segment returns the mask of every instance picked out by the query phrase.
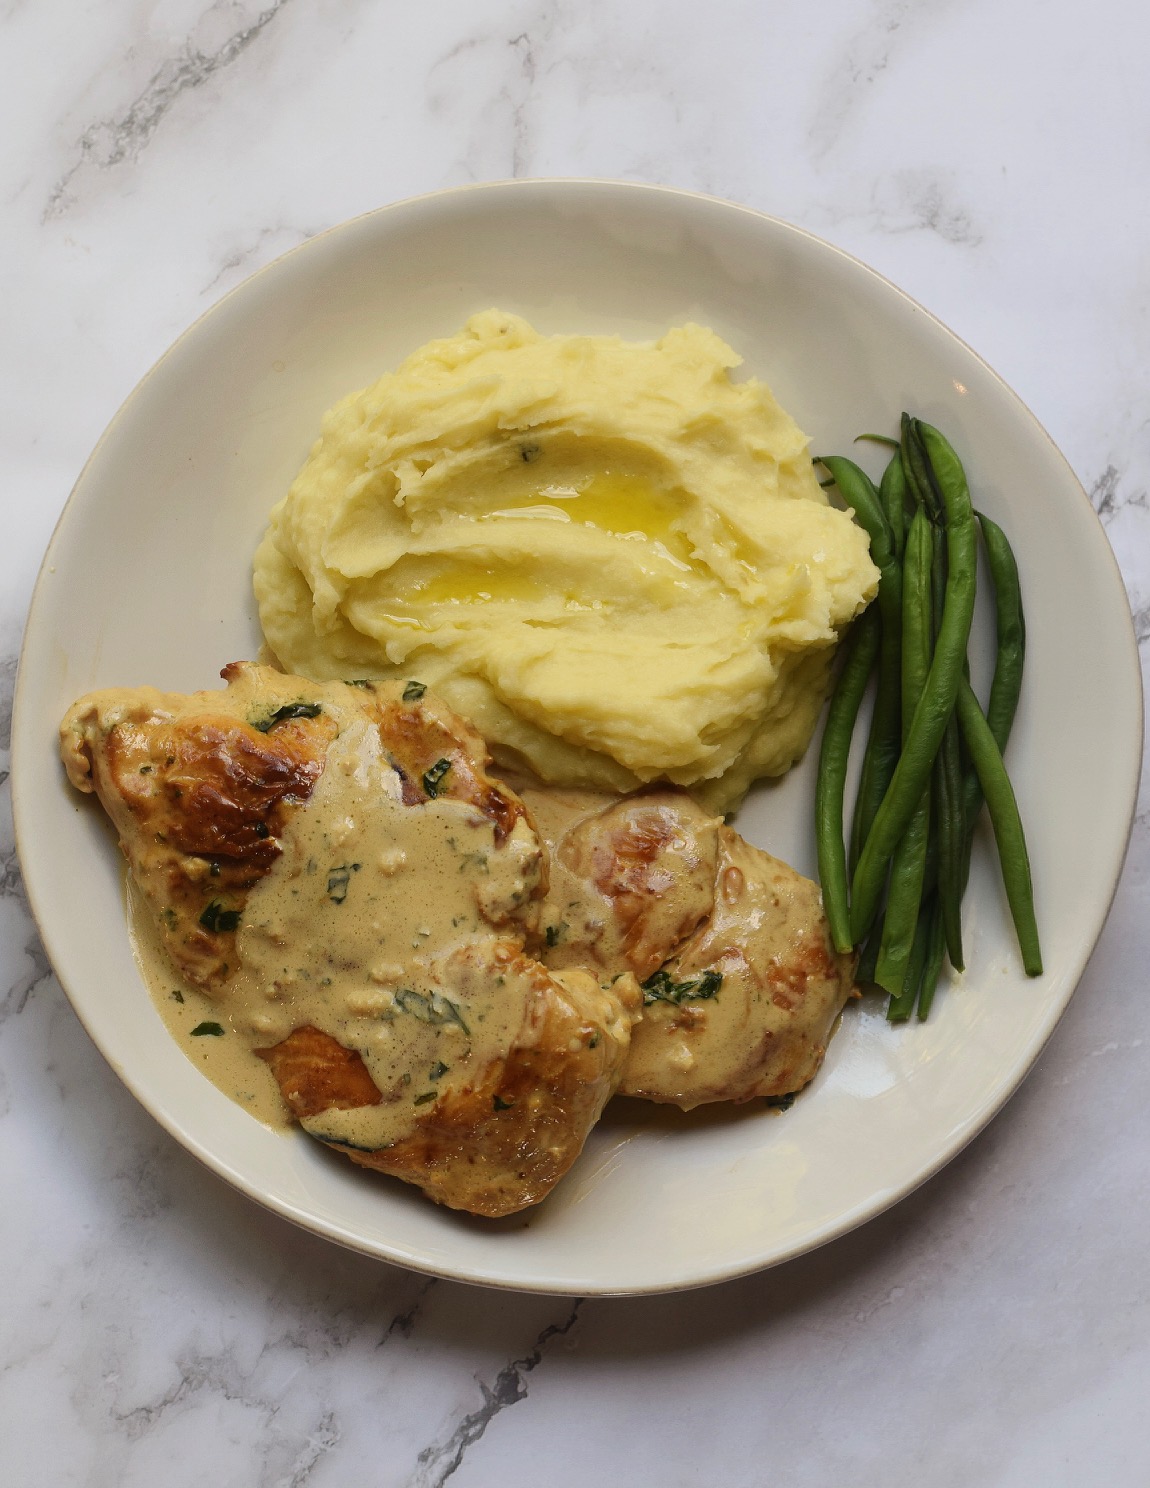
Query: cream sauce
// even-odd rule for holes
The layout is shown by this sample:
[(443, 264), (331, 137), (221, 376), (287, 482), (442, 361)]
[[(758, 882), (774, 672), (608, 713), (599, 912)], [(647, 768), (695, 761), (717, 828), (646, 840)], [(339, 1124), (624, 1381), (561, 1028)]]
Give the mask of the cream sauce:
[[(537, 843), (522, 820), (508, 839), (497, 845), (492, 822), (471, 804), (444, 797), (404, 806), (399, 777), (385, 756), (376, 727), (360, 715), (345, 715), (311, 799), (293, 814), (280, 840), (282, 853), (248, 898), (237, 935), (238, 971), (213, 998), (175, 977), (137, 917), (136, 949), (161, 1015), (186, 1052), (222, 1090), (264, 1120), (283, 1125), (283, 1105), (270, 1070), (254, 1051), (275, 1045), (299, 1027), (314, 1026), (360, 1054), (383, 1097), (378, 1105), (328, 1113), (304, 1124), (310, 1129), (366, 1147), (383, 1147), (405, 1136), (442, 1094), (473, 1083), (491, 1062), (505, 1057), (522, 1025), (531, 993), (530, 978), (513, 976), (507, 965), (522, 945), (522, 933), (498, 927), (530, 898)], [(222, 1034), (192, 1031), (206, 1023), (223, 1028)]]

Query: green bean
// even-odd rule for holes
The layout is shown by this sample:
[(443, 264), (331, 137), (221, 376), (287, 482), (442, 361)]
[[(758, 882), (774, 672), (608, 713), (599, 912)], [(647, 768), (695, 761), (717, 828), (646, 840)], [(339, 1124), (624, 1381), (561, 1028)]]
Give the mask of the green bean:
[[(902, 993), (920, 909), (931, 817), (929, 789), (924, 791), (891, 857), (889, 887), (882, 939), (876, 966), (875, 981), (897, 997)], [(907, 537), (903, 568), (901, 703), (903, 740), (907, 739), (929, 674), (933, 638), (932, 561), (932, 527), (922, 507), (914, 515)]]
[(874, 982), (885, 919), (882, 913), (876, 919), (875, 923), (860, 953), (856, 973), (856, 980), (861, 983), (873, 984)]
[(880, 485), (880, 494), (891, 530), (894, 549), (900, 560), (905, 546), (907, 487), (899, 443), (894, 440), (895, 454), (886, 467)]
[(924, 511), (920, 509), (915, 512), (908, 531), (903, 566), (902, 644), (901, 663), (901, 733), (904, 741), (909, 738), (915, 713), (929, 678), (934, 637), (934, 619), (931, 524)]
[(962, 970), (964, 965), (961, 931), (961, 904), (968, 871), (967, 835), (958, 725), (953, 715), (948, 721), (934, 766), (932, 786), (939, 844), (937, 874), (938, 899), (949, 959), (956, 970)]
[(904, 412), (901, 424), (901, 453), (907, 488), (915, 504), (927, 511), (928, 515), (936, 518), (940, 511), (939, 499), (927, 468), (927, 459), (921, 437), (919, 423)]
[(854, 875), (851, 908), (852, 939), (861, 941), (874, 919), (891, 855), (919, 803), (963, 678), (963, 668), (974, 606), (976, 553), (973, 514), (964, 472), (956, 454), (939, 432), (928, 425), (916, 423), (942, 498), (946, 521), (948, 573), (940, 628), (928, 677), (892, 779), (865, 843)]
[(865, 441), (875, 443), (895, 450), (899, 450), (899, 441), (891, 436), (870, 432), (855, 436), (854, 443)]
[(1025, 652), (1025, 624), (1017, 565), (1012, 549), (1001, 528), (980, 512), (978, 516), (995, 593), (997, 644), (996, 665), (986, 712), (987, 721), (1000, 751), (1005, 751), (1020, 694)]
[(930, 922), (928, 915), (920, 915), (915, 931), (902, 990), (897, 996), (892, 996), (888, 1004), (887, 1018), (890, 1023), (903, 1022), (909, 1018), (918, 995), (929, 945)]
[(945, 937), (939, 905), (936, 899), (931, 908), (925, 962), (919, 990), (917, 1016), (920, 1021), (925, 1021), (930, 1011), (941, 972), (945, 951)]
[(864, 471), (849, 459), (839, 456), (817, 457), (816, 463), (822, 464), (832, 476), (846, 505), (854, 511), (856, 518), (869, 537), (872, 557), (881, 572), (885, 572), (896, 560), (892, 545), (890, 526), (878, 491)]
[(832, 456), (819, 460), (833, 476), (846, 505), (851, 508), (870, 539), (871, 556), (880, 572), (877, 602), (881, 618), (881, 637), (878, 682), (869, 735), (863, 759), (851, 833), (850, 866), (853, 870), (866, 835), (893, 773), (900, 747), (899, 720), (899, 684), (902, 572), (894, 539), (881, 496), (863, 470), (845, 458)]
[(885, 912), (883, 933), (876, 965), (875, 982), (897, 997), (904, 990), (909, 958), (921, 909), (928, 841), (931, 825), (931, 795), (929, 789), (923, 791), (920, 801), (895, 849), (891, 860), (889, 892)]
[(901, 749), (899, 677), (901, 642), (898, 630), (884, 618), (882, 623), (877, 687), (870, 728), (863, 758), (852, 820), (850, 866), (853, 873), (875, 816), (892, 778)]
[(892, 440), (895, 452), (884, 473), (879, 493), (888, 521), (895, 561), (893, 575), (884, 572), (880, 582), (879, 601), (883, 616), (882, 642), (875, 704), (863, 760), (852, 822), (849, 864), (852, 874), (880, 803), (888, 787), (901, 749), (900, 706), (902, 554), (905, 542), (905, 486), (898, 443)]
[(853, 726), (879, 647), (878, 612), (868, 609), (853, 628), (845, 644), (843, 664), (831, 699), (821, 744), (816, 789), (816, 843), (824, 906), (836, 951), (849, 952), (854, 944), (850, 932), (845, 844), (843, 834), (843, 801)]
[[(1009, 543), (1001, 529), (983, 514), (978, 514), (995, 596), (996, 628), (996, 657), (986, 714), (988, 724), (1001, 754), (1005, 754), (1020, 694), (1025, 652), (1025, 624), (1017, 565)], [(972, 768), (964, 784), (965, 839), (962, 884), (964, 890), (968, 878), (975, 826), (983, 797), (977, 774)]]
[(987, 804), (996, 841), (1003, 880), (1025, 970), (1031, 977), (1042, 973), (1042, 960), (1034, 908), (1030, 865), (1016, 799), (997, 744), (970, 684), (962, 678), (956, 701), (958, 719)]
[[(938, 891), (938, 906), (945, 933), (947, 949), (952, 964), (958, 971), (964, 967), (961, 934), (961, 904), (968, 866), (966, 823), (958, 726), (952, 714), (947, 722), (932, 770), (931, 792), (937, 844), (936, 880)], [(943, 597), (948, 569), (944, 536), (939, 527), (931, 523), (931, 575), (934, 625), (936, 635), (941, 627)]]

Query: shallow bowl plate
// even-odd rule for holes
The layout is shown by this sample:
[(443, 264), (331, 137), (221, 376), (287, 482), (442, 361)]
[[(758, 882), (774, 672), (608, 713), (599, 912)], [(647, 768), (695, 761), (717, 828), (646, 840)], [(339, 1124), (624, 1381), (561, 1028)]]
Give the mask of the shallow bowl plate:
[[(423, 1271), (502, 1287), (582, 1294), (643, 1293), (690, 1287), (750, 1272), (812, 1249), (883, 1210), (936, 1171), (985, 1125), (1025, 1076), (1066, 1005), (1104, 922), (1128, 839), (1140, 757), (1140, 679), (1125, 593), (1103, 532), (1073, 472), (1017, 397), (937, 320), (868, 268), (810, 235), (747, 209), (682, 192), (624, 184), (567, 181), (512, 183), (456, 190), (386, 208), (320, 235), (254, 275), (199, 320), (147, 375), (116, 416), (84, 470), (55, 533), (36, 589), (20, 667), (14, 737), (15, 810), (24, 877), (47, 950), (81, 1020), (113, 1068), (162, 1126), (225, 1179), (273, 1210), (344, 1245)], [(1020, 558), (1029, 622), (1029, 675), (1008, 757), (1030, 838), (1047, 972), (1035, 981), (1022, 976), (992, 858), (981, 843), (967, 902), (968, 975), (943, 989), (928, 1023), (891, 1030), (873, 1005), (850, 1007), (815, 1085), (784, 1115), (760, 1107), (682, 1115), (633, 1102), (617, 1102), (558, 1191), (533, 1214), (491, 1225), (437, 1209), (405, 1186), (358, 1171), (302, 1136), (267, 1130), (207, 1083), (170, 1038), (143, 988), (124, 929), (120, 858), (99, 808), (69, 789), (56, 754), (56, 725), (69, 704), (89, 688), (151, 683), (172, 691), (214, 686), (223, 663), (256, 655), (260, 640), (248, 569), (268, 513), (305, 458), (325, 409), (432, 337), (452, 333), (470, 313), (493, 305), (525, 315), (545, 332), (608, 332), (645, 339), (689, 318), (712, 326), (738, 350), (824, 452), (845, 452), (860, 431), (893, 431), (904, 406), (944, 428), (965, 457), (978, 505), (1005, 525)], [(814, 753), (781, 784), (755, 792), (737, 822), (748, 837), (811, 873)], [(984, 678), (991, 626), (981, 613), (972, 656)]]

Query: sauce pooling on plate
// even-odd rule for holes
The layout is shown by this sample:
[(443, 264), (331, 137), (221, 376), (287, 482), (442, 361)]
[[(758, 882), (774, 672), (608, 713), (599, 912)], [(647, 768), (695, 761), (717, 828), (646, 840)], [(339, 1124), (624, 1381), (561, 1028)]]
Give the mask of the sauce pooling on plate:
[[(497, 851), (493, 822), (467, 803), (445, 798), (404, 806), (401, 779), (384, 755), (378, 731), (365, 720), (355, 720), (332, 742), (323, 773), (307, 805), (292, 816), (280, 841), (281, 854), (249, 895), (236, 936), (239, 969), (211, 999), (181, 982), (182, 1004), (170, 994), (171, 973), (155, 957), (154, 937), (137, 932), (141, 960), (166, 1023), (219, 1087), (266, 1118), (282, 1105), (266, 1065), (256, 1054), (304, 1026), (317, 1027), (360, 1055), (385, 1100), (332, 1118), (331, 1127), (361, 1145), (384, 1146), (409, 1129), (413, 1109), (452, 1085), (466, 1082), (509, 1047), (523, 1015), (522, 1001), (500, 996), (500, 975), (462, 977), (458, 954), (480, 942), (487, 961), (495, 958), (501, 939), (486, 915), (527, 900), (536, 845), (524, 820)], [(214, 1017), (224, 1033), (193, 1032)]]
[(640, 995), (632, 977), (607, 988), (586, 970), (549, 970), (528, 951), (546, 882), (545, 852), (521, 799), (487, 773), (486, 751), (477, 733), (418, 684), (312, 683), (241, 662), (225, 669), (226, 693), (162, 694), (148, 687), (91, 694), (70, 709), (61, 729), (63, 757), (74, 785), (97, 793), (115, 824), (150, 926), (136, 937), (158, 1005), (184, 1048), (224, 1091), (264, 1118), (275, 1116), (274, 1088), (305, 1130), (361, 1163), (416, 1183), (437, 1201), (487, 1215), (510, 1213), (542, 1198), (569, 1167), (618, 1081)]

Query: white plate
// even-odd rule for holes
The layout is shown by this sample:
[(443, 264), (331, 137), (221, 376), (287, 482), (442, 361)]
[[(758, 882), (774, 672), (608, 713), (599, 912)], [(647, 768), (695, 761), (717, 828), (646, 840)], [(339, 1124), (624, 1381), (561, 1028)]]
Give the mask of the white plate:
[[(24, 878), (50, 957), (86, 1029), (132, 1092), (175, 1137), (228, 1181), (291, 1220), (356, 1249), (421, 1270), (502, 1287), (582, 1294), (659, 1292), (737, 1276), (809, 1250), (883, 1210), (938, 1169), (990, 1119), (1024, 1077), (1065, 1007), (1103, 924), (1120, 869), (1133, 811), (1141, 741), (1140, 674), (1124, 591), (1106, 539), (1074, 475), (1019, 399), (941, 324), (868, 268), (803, 232), (743, 208), (689, 194), (633, 185), (567, 181), (512, 183), (457, 190), (387, 208), (320, 235), (254, 276), (197, 322), (144, 379), (115, 418), (82, 474), (53, 539), (36, 589), (20, 667), (14, 735), (15, 808)], [(612, 1109), (574, 1171), (537, 1212), (493, 1225), (438, 1209), (404, 1186), (360, 1172), (303, 1137), (268, 1131), (209, 1085), (166, 1033), (141, 984), (124, 934), (120, 859), (100, 810), (69, 790), (56, 756), (56, 723), (76, 696), (94, 687), (148, 683), (179, 690), (213, 686), (224, 662), (254, 656), (260, 643), (248, 567), (267, 514), (305, 457), (325, 408), (426, 342), (491, 304), (526, 315), (544, 331), (613, 332), (644, 338), (691, 318), (727, 337), (825, 452), (846, 452), (857, 432), (894, 429), (903, 406), (944, 427), (965, 458), (978, 504), (1005, 525), (1019, 555), (1029, 622), (1028, 676), (1009, 757), (1030, 839), (1047, 974), (1031, 982), (1021, 974), (991, 856), (981, 853), (967, 900), (969, 971), (963, 984), (943, 988), (929, 1023), (890, 1030), (877, 1007), (850, 1008), (814, 1087), (783, 1116), (759, 1108), (684, 1116), (629, 1102)], [(738, 820), (746, 835), (811, 872), (812, 756), (781, 785), (755, 794)]]

